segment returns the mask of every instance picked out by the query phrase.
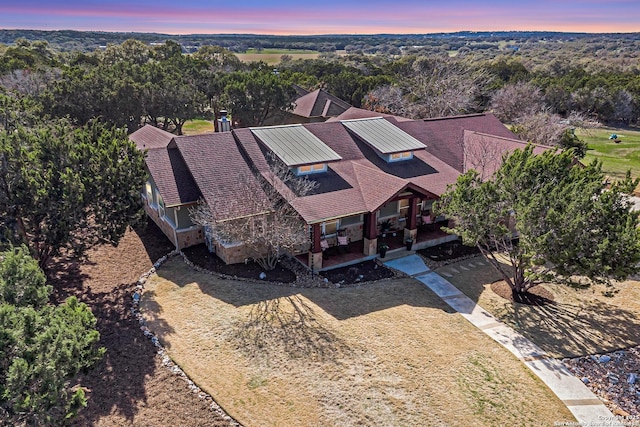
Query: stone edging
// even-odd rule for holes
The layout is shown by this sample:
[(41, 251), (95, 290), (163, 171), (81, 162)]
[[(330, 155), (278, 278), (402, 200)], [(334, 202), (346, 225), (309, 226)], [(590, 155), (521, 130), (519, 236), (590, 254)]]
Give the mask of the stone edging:
[(140, 276), (136, 284), (134, 292), (132, 296), (132, 305), (130, 311), (133, 317), (137, 320), (140, 325), (140, 329), (146, 337), (148, 337), (157, 350), (157, 354), (162, 360), (162, 365), (168, 369), (174, 374), (181, 377), (187, 382), (189, 390), (198, 396), (198, 398), (207, 402), (211, 410), (226, 421), (232, 426), (237, 427), (243, 427), (240, 423), (226, 413), (215, 400), (192, 381), (187, 375), (170, 357), (156, 335), (149, 329), (143, 316), (140, 310), (140, 302), (144, 289), (144, 285), (149, 277), (154, 274), (159, 267), (170, 258), (181, 254), (186, 261), (188, 261), (184, 255), (180, 250), (175, 250), (162, 257), (154, 263), (152, 268)]

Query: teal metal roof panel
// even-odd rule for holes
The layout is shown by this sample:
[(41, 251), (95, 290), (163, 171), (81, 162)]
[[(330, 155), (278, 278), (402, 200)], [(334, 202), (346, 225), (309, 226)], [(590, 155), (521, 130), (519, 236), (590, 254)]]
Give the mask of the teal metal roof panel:
[(291, 167), (308, 164), (325, 163), (342, 159), (343, 158), (325, 144), (302, 125), (298, 124), (294, 125), (286, 125), (254, 128), (250, 128), (251, 132), (271, 151), (288, 166)]
[(346, 128), (354, 133), (361, 139), (376, 150), (383, 154), (388, 154), (423, 149), (427, 148), (423, 143), (383, 118), (380, 117), (376, 118), (371, 118), (347, 120), (340, 121)]

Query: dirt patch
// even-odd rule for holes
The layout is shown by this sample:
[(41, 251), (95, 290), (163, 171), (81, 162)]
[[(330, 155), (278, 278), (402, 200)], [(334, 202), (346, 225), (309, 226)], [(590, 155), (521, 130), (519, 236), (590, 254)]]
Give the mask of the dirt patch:
[(105, 245), (96, 248), (88, 254), (88, 259), (80, 263), (68, 260), (58, 260), (53, 269), (55, 296), (59, 301), (73, 294), (90, 307), (97, 319), (97, 327), (101, 335), (100, 343), (107, 350), (104, 358), (91, 370), (79, 376), (79, 383), (88, 389), (88, 405), (71, 424), (75, 426), (160, 426), (173, 425), (206, 426), (229, 426), (230, 423), (211, 411), (207, 404), (190, 391), (185, 380), (175, 375), (162, 365), (153, 345), (142, 333), (130, 313), (131, 298), (133, 286), (141, 274), (148, 270), (156, 260), (174, 248), (156, 226), (152, 224), (129, 231), (117, 247)]
[(259, 280), (263, 279), (259, 276), (263, 273), (266, 275), (263, 280), (272, 282), (291, 283), (296, 280), (296, 274), (279, 263), (274, 270), (266, 271), (259, 265), (253, 261), (242, 264), (235, 264), (227, 265), (216, 255), (210, 252), (204, 244), (201, 244), (184, 249), (183, 252), (191, 262), (200, 267), (221, 274), (232, 277)]
[(509, 301), (526, 305), (541, 306), (554, 303), (554, 298), (552, 293), (542, 286), (535, 286), (520, 295), (514, 295), (510, 286), (503, 279), (502, 281), (498, 281), (491, 284), (491, 290), (499, 296)]

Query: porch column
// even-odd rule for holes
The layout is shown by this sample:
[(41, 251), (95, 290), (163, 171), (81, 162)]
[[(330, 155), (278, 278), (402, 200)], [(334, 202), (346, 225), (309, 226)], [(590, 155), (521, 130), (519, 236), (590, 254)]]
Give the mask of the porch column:
[(416, 217), (418, 213), (417, 210), (417, 197), (410, 197), (409, 202), (408, 217), (406, 223), (406, 227), (404, 230), (404, 239), (413, 239), (415, 243), (417, 236), (417, 230)]
[(364, 236), (364, 247), (363, 251), (364, 255), (375, 255), (377, 252), (377, 237), (378, 233), (377, 228), (377, 212), (372, 212), (364, 215), (364, 228), (363, 232)]
[(321, 236), (321, 226), (320, 222), (312, 225), (311, 238), (311, 249), (308, 256), (308, 265), (312, 272), (316, 272), (322, 268), (322, 262), (323, 258), (322, 253), (322, 249), (320, 244)]

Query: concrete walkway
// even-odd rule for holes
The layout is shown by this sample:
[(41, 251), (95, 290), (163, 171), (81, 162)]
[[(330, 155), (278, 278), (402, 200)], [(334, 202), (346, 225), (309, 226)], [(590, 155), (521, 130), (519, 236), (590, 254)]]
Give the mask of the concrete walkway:
[(563, 402), (581, 425), (592, 425), (623, 426), (595, 394), (594, 394), (558, 360), (548, 355), (540, 348), (532, 342), (500, 321), (469, 298), (444, 278), (429, 269), (418, 255), (415, 254), (385, 262), (384, 265), (408, 274), (424, 284), (449, 305), (475, 326), (499, 343), (513, 354), (546, 384)]

